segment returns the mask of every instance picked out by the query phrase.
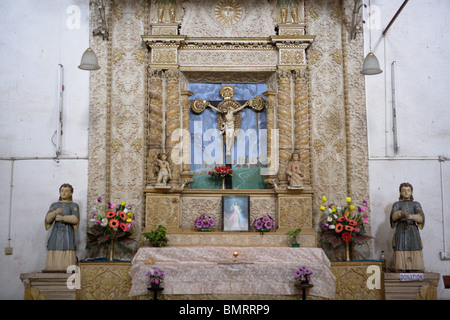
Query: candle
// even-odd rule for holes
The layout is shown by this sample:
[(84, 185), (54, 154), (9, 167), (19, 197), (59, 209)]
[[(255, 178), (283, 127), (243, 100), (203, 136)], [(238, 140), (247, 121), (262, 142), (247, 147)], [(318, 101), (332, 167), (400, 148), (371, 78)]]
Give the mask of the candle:
[(237, 262), (237, 256), (240, 254), (236, 251), (233, 253), (234, 259), (235, 257), (234, 262)]

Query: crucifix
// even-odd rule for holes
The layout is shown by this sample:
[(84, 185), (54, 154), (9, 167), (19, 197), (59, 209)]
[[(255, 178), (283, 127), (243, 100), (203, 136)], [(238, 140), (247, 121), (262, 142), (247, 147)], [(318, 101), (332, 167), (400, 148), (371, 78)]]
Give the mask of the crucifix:
[(231, 156), (231, 152), (237, 129), (240, 129), (241, 125), (241, 116), (240, 111), (246, 107), (250, 107), (254, 110), (258, 112), (263, 110), (265, 105), (264, 99), (260, 96), (255, 97), (246, 102), (242, 105), (237, 101), (232, 98), (235, 92), (233, 87), (229, 85), (225, 85), (220, 89), (220, 94), (224, 100), (219, 103), (217, 107), (213, 106), (211, 103), (201, 99), (197, 99), (192, 102), (191, 107), (192, 111), (198, 114), (204, 111), (206, 107), (209, 107), (217, 112), (218, 128), (221, 134), (225, 136), (226, 161), (224, 162), (228, 165), (232, 164)]

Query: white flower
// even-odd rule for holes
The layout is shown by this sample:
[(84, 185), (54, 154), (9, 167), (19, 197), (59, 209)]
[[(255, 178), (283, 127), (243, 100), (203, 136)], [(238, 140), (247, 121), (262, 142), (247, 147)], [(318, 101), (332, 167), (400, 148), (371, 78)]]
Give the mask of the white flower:
[(329, 229), (335, 229), (335, 225), (329, 225)]
[(103, 218), (101, 221), (101, 226), (104, 227), (108, 224), (108, 219), (107, 218)]
[(327, 220), (328, 222), (332, 222), (333, 218), (330, 216), (328, 216)]
[(128, 213), (129, 211), (126, 207), (123, 211), (123, 212)]

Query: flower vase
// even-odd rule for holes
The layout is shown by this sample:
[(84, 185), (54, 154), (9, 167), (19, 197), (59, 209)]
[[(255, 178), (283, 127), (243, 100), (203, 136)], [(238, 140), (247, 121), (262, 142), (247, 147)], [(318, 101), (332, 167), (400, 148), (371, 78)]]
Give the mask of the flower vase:
[(305, 278), (305, 279), (300, 280), (300, 284), (303, 285), (309, 284), (309, 279)]
[(345, 242), (345, 251), (346, 257), (345, 261), (351, 261), (350, 257), (350, 253), (351, 249), (350, 242)]
[(109, 260), (111, 263), (114, 259), (114, 238), (112, 238), (110, 239), (109, 250)]
[(151, 288), (154, 289), (158, 289), (160, 287), (160, 283), (151, 283)]

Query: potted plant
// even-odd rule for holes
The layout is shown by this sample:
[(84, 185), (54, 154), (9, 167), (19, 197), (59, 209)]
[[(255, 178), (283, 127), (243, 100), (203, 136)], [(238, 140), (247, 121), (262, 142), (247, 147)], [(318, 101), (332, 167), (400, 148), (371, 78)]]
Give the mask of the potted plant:
[(310, 269), (306, 266), (303, 265), (297, 269), (295, 273), (295, 280), (297, 280), (301, 283), (299, 284), (309, 284), (310, 279), (311, 281), (312, 270)]
[(151, 271), (147, 272), (146, 275), (150, 280), (150, 284), (152, 288), (159, 288), (160, 284), (162, 284), (164, 280), (165, 276), (165, 272), (161, 269), (155, 266), (154, 268), (153, 266), (153, 272)]
[(148, 239), (151, 245), (155, 247), (161, 247), (166, 244), (169, 240), (166, 236), (167, 228), (161, 225), (156, 226), (153, 226), (153, 230), (149, 232), (143, 233), (141, 235)]
[(274, 228), (274, 220), (271, 216), (267, 214), (266, 216), (261, 217), (254, 220), (253, 225), (256, 229), (258, 231), (262, 233), (267, 232), (268, 232)]
[(202, 214), (196, 219), (194, 224), (196, 229), (202, 231), (212, 231), (212, 227), (213, 229), (215, 226), (215, 220), (210, 216), (206, 216), (206, 214)]
[(298, 247), (301, 245), (298, 243), (298, 239), (297, 237), (301, 231), (301, 228), (297, 228), (299, 229), (288, 231), (286, 234), (287, 236), (291, 238), (292, 243), (292, 247)]

